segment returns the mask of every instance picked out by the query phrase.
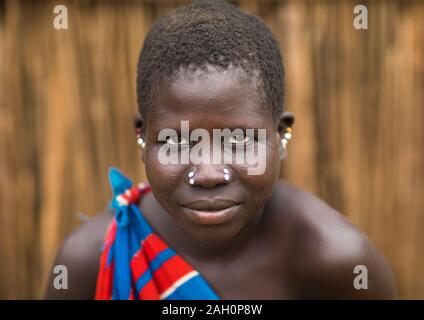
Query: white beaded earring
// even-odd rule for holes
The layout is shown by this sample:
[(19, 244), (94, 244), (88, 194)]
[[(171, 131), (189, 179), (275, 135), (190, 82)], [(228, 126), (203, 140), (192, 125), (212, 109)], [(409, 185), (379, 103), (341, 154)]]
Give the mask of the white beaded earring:
[(292, 130), (289, 126), (288, 128), (286, 128), (282, 138), (280, 141), (280, 159), (283, 160), (287, 155), (287, 145), (290, 139), (291, 141), (292, 137)]
[(143, 138), (139, 137), (137, 140), (137, 143), (141, 149), (144, 149), (146, 144)]

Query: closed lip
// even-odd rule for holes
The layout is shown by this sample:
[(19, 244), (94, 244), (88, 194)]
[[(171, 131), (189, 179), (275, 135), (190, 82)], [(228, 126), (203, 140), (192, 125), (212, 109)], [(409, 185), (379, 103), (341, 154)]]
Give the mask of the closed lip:
[(234, 206), (237, 206), (241, 203), (232, 200), (226, 199), (199, 199), (201, 200), (196, 200), (182, 205), (182, 207), (184, 207), (192, 210), (201, 211), (212, 211), (210, 212), (224, 210), (230, 208)]
[(239, 211), (240, 206), (240, 202), (236, 202), (231, 200), (221, 199), (210, 199), (206, 200), (199, 200), (191, 202), (181, 206), (183, 210), (192, 221), (199, 224), (206, 225), (216, 225), (223, 224), (227, 222), (233, 218)]

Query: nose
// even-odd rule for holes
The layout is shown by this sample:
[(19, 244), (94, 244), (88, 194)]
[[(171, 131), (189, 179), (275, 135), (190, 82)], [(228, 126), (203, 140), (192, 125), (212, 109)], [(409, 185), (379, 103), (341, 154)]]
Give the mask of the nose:
[[(195, 181), (194, 185), (209, 189), (219, 186), (219, 185), (228, 184), (230, 181), (229, 175), (224, 174), (223, 170), (224, 170), (222, 166), (218, 166), (213, 164), (204, 164), (197, 167), (195, 175)], [(227, 176), (227, 179), (224, 177)]]

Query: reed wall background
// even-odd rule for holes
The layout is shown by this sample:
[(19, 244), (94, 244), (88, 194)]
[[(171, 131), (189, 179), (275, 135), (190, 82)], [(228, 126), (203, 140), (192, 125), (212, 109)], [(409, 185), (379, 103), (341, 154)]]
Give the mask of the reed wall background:
[[(55, 253), (66, 234), (81, 223), (78, 213), (91, 216), (105, 208), (111, 195), (107, 180), (108, 166), (118, 166), (135, 181), (145, 179), (132, 129), (132, 118), (136, 114), (135, 81), (136, 60), (144, 37), (153, 20), (185, 1), (1, 1), (0, 44), (0, 209), (0, 298), (40, 298)], [(288, 158), (284, 163), (282, 177), (315, 193), (349, 217), (386, 255), (395, 273), (401, 298), (424, 298), (424, 148), (424, 1), (264, 1), (238, 1), (241, 7), (262, 17), (279, 39), (285, 60), (287, 89), (286, 107), (297, 116)], [(368, 31), (358, 31), (353, 28), (353, 6), (365, 3), (368, 7)], [(70, 30), (53, 29), (53, 7), (63, 3), (68, 9)]]

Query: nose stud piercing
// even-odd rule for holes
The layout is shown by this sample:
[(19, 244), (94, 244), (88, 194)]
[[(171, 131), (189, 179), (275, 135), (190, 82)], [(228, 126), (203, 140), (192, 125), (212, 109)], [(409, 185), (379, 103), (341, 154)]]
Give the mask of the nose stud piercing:
[(190, 185), (194, 185), (194, 181), (195, 183), (193, 176), (194, 178), (194, 171), (192, 171), (188, 173), (188, 177), (190, 178), (189, 181)]
[(228, 169), (226, 168), (224, 168), (223, 171), (224, 175), (224, 179), (227, 181), (231, 180), (230, 179), (230, 174)]
[[(190, 171), (188, 174), (189, 182), (190, 185), (194, 185), (195, 182), (194, 177), (195, 173), (194, 171)], [(228, 182), (229, 181), (231, 177), (230, 175), (230, 171), (226, 168), (224, 168), (223, 171), (224, 176), (224, 180)]]

